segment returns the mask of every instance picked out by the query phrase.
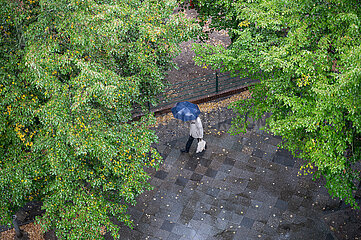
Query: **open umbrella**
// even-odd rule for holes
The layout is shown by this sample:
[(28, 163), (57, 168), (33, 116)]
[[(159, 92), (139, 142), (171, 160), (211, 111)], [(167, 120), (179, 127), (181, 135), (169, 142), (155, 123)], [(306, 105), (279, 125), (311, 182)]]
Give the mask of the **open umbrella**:
[(171, 110), (173, 114), (174, 117), (183, 121), (187, 121), (194, 120), (199, 116), (200, 112), (198, 105), (186, 101), (184, 102), (178, 102)]

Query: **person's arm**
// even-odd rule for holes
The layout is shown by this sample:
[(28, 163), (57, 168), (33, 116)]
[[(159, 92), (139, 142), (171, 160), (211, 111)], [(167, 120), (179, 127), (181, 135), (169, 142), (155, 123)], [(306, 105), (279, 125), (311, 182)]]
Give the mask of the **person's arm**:
[(199, 133), (201, 137), (202, 138), (203, 138), (203, 134), (204, 135), (202, 123), (199, 117), (197, 119), (197, 125), (199, 132)]
[(191, 136), (193, 132), (194, 134), (197, 130), (196, 131), (196, 127), (195, 123), (197, 122), (193, 121), (190, 121), (190, 134)]

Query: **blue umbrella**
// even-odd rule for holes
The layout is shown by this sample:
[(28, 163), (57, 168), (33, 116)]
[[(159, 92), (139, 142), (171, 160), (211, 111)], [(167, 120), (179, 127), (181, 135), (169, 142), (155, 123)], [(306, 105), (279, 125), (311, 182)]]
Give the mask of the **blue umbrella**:
[(184, 102), (178, 102), (171, 110), (173, 114), (174, 117), (183, 121), (187, 121), (194, 120), (199, 116), (200, 112), (198, 105), (186, 101)]

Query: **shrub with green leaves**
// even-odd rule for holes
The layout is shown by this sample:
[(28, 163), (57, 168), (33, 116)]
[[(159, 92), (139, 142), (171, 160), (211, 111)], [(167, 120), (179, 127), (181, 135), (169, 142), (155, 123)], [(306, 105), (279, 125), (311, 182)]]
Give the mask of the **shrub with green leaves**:
[(133, 226), (127, 211), (127, 205), (136, 203), (136, 198), (141, 192), (151, 189), (145, 168), (158, 168), (162, 156), (150, 145), (157, 141), (157, 135), (148, 127), (156, 120), (152, 114), (146, 114), (139, 122), (131, 122), (133, 105), (138, 103), (146, 112), (146, 103), (157, 104), (156, 97), (166, 88), (165, 72), (174, 66), (172, 60), (180, 51), (179, 44), (197, 36), (200, 26), (180, 13), (172, 15), (177, 2), (170, 0), (132, 0), (106, 1), (84, 0), (49, 0), (45, 1), (31, 0), (0, 1), (0, 91), (1, 97), (0, 110), (0, 191), (2, 195), (0, 203), (1, 224), (10, 223), (12, 215), (28, 201), (42, 201), (45, 214), (37, 219), (45, 231), (53, 228), (61, 239), (100, 239), (105, 231), (111, 231), (114, 237), (119, 237), (118, 228), (110, 219), (114, 217), (129, 226)]
[[(301, 169), (308, 169), (316, 178), (323, 176), (326, 181), (326, 187), (332, 196), (342, 199), (353, 207), (358, 207), (353, 194), (360, 174), (354, 165), (360, 161), (361, 143), (361, 54), (360, 22), (361, 11), (356, 0), (287, 1), (283, 0), (225, 1), (217, 1), (213, 3), (207, 0), (198, 0), (198, 5), (202, 7), (204, 12), (209, 12), (215, 8), (231, 8), (225, 14), (224, 19), (237, 19), (238, 23), (236, 27), (231, 23), (224, 26), (235, 37), (232, 43), (226, 50), (221, 46), (212, 46), (204, 44), (194, 44), (196, 55), (195, 60), (198, 65), (209, 65), (213, 68), (232, 72), (239, 71), (241, 76), (259, 79), (260, 83), (251, 88), (252, 98), (235, 102), (229, 106), (238, 115), (233, 121), (230, 133), (236, 134), (246, 130), (247, 117), (258, 119), (268, 112), (273, 114), (267, 119), (265, 130), (281, 136), (284, 141), (281, 145), (305, 161)], [(219, 24), (222, 19), (214, 18), (212, 24)]]

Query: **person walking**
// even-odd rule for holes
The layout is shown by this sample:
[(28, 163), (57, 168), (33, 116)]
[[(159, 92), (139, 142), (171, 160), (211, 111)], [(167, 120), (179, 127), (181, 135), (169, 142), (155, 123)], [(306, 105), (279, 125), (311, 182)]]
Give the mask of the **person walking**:
[[(198, 142), (199, 143), (203, 138), (203, 127), (200, 118), (198, 117), (200, 113), (199, 107), (195, 104), (186, 101), (184, 102), (180, 102), (178, 103), (171, 109), (174, 117), (183, 121), (190, 121), (190, 135), (188, 140), (186, 144), (186, 148), (179, 151), (183, 152), (187, 152), (188, 153), (192, 143), (195, 138), (197, 138)], [(205, 150), (206, 149), (206, 145), (204, 145)], [(205, 142), (202, 143), (205, 144)]]
[[(188, 153), (191, 146), (195, 137), (198, 141), (198, 144), (203, 138), (203, 127), (201, 121), (199, 117), (197, 117), (196, 120), (194, 120), (190, 121), (190, 135), (186, 144), (186, 145), (185, 149), (182, 149), (179, 151)], [(205, 147), (206, 149), (206, 146)]]

